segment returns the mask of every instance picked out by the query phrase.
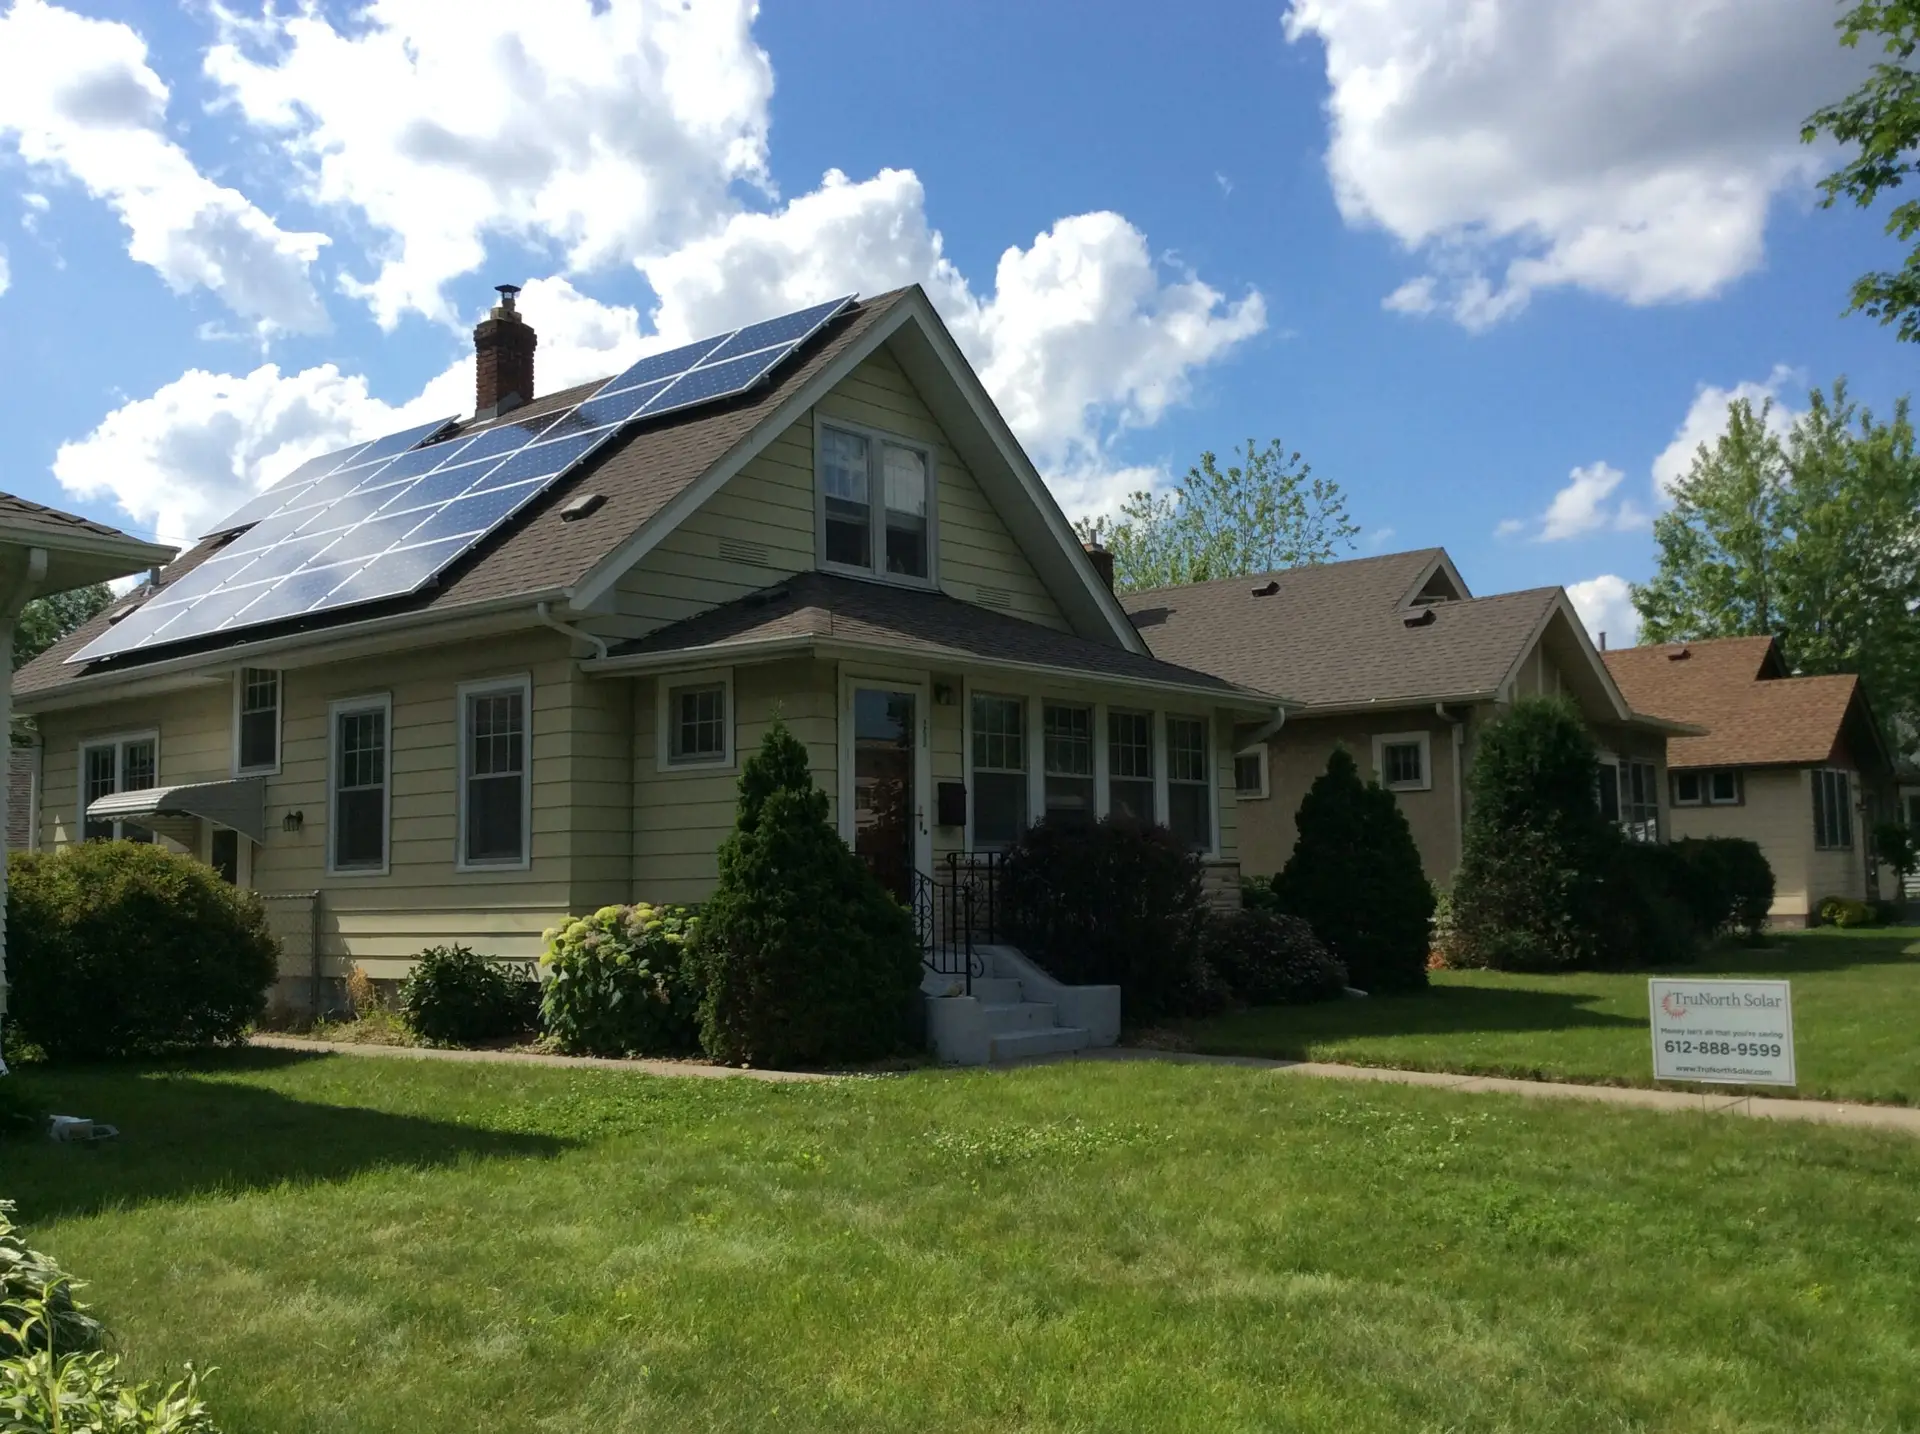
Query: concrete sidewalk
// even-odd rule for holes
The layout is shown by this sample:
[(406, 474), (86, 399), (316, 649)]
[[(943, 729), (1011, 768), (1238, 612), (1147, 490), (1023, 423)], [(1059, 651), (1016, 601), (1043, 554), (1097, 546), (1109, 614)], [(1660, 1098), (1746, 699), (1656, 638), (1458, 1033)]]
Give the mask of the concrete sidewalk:
[(1920, 1136), (1920, 1109), (1838, 1102), (1541, 1081), (1312, 1062), (1297, 1062), (1249, 1057), (1219, 1056), (1118, 1047), (1058, 1057), (1064, 1060), (1151, 1061), (1228, 1066), (1329, 1079), (1421, 1086), (1467, 1093), (1496, 1092), (1541, 1099), (1583, 1101), (1668, 1112), (1689, 1111), (1873, 1128)]

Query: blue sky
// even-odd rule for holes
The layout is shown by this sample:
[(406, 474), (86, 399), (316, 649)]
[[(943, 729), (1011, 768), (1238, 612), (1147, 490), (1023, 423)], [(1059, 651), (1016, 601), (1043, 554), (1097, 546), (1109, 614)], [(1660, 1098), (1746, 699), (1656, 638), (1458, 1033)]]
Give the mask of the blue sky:
[(617, 369), (639, 352), (841, 292), (924, 282), (1071, 513), (1178, 474), (1204, 449), (1278, 436), (1347, 490), (1365, 551), (1444, 543), (1478, 592), (1560, 582), (1620, 641), (1626, 582), (1648, 574), (1659, 490), (1736, 394), (1771, 395), (1788, 411), (1840, 373), (1876, 409), (1903, 393), (1913, 354), (1868, 320), (1839, 316), (1853, 276), (1896, 259), (1874, 216), (1815, 208), (1812, 184), (1832, 155), (1798, 145), (1798, 119), (1848, 88), (1865, 62), (1832, 43), (1826, 0), (1612, 0), (1602, 31), (1585, 0), (1313, 0), (1209, 7), (1172, 21), (1164, 7), (1014, 4), (746, 6), (408, 1), (299, 10), (0, 0), (0, 375), (11, 420), (0, 475), (5, 488), (177, 541), (314, 450), (472, 404), (467, 334), (498, 281), (526, 283), (545, 389)]

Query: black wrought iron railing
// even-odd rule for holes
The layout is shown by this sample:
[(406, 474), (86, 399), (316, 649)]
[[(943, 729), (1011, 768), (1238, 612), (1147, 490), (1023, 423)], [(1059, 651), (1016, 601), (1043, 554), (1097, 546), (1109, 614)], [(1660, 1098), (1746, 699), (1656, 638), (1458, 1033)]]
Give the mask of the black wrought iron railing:
[(949, 853), (933, 874), (914, 871), (912, 907), (925, 965), (934, 974), (959, 978), (970, 996), (974, 978), (985, 974), (984, 948), (1003, 939), (1004, 910), (1003, 857), (1000, 853)]

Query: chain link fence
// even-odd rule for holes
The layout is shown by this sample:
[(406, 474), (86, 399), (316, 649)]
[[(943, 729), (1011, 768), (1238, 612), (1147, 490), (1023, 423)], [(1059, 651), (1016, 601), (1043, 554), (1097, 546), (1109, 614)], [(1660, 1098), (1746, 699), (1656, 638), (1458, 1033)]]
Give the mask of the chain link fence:
[(319, 1018), (339, 1003), (331, 998), (322, 965), (321, 926), (321, 892), (315, 891), (259, 894), (266, 915), (269, 928), (279, 948), (278, 978), (270, 1002), (285, 1013)]

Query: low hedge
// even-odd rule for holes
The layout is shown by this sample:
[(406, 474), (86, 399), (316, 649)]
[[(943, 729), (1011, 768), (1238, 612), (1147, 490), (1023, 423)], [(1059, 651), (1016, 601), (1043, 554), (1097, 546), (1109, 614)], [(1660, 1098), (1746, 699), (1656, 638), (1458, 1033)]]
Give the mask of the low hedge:
[(430, 947), (419, 954), (398, 992), (398, 1009), (412, 1032), (435, 1045), (464, 1046), (500, 1040), (529, 1032), (539, 1020), (540, 986), (525, 963), (509, 963), (484, 957), (462, 945)]
[(1682, 895), (1698, 928), (1707, 936), (1735, 933), (1756, 940), (1765, 928), (1775, 891), (1775, 876), (1758, 843), (1735, 837), (1681, 838), (1670, 845), (1686, 872)]
[(1306, 921), (1257, 904), (1209, 918), (1202, 950), (1203, 957), (1236, 1001), (1249, 1005), (1302, 1004), (1341, 998), (1348, 984), (1348, 971), (1322, 944)]

